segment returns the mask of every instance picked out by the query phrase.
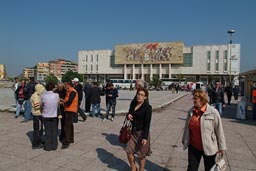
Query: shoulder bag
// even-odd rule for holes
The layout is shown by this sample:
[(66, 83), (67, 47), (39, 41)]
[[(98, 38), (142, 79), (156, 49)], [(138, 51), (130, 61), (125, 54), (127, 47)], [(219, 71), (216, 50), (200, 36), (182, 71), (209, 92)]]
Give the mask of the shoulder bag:
[(124, 121), (123, 124), (123, 125), (120, 131), (119, 138), (119, 142), (123, 144), (125, 144), (130, 140), (131, 136), (131, 123), (127, 118), (127, 116), (126, 116)]

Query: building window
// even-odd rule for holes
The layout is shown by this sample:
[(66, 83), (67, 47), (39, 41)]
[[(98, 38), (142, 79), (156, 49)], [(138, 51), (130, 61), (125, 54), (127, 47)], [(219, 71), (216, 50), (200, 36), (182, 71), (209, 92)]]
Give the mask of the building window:
[(85, 70), (87, 71), (88, 69), (86, 64), (85, 68), (86, 66)]
[(98, 65), (96, 65), (96, 71), (98, 71)]
[(223, 60), (224, 68), (224, 72), (227, 72), (228, 64), (227, 66), (228, 62), (228, 59), (227, 61), (228, 57), (228, 52), (226, 49), (224, 52), (224, 62)]
[(193, 57), (192, 53), (184, 53), (183, 56), (183, 63), (182, 67), (192, 67), (193, 63)]
[(88, 62), (88, 55), (86, 55), (86, 62)]
[(91, 71), (93, 71), (93, 65), (91, 65)]
[(219, 51), (218, 49), (215, 53), (216, 58), (219, 57)]
[(91, 62), (93, 62), (93, 55), (91, 55)]
[(215, 63), (215, 71), (218, 72), (219, 72), (219, 57), (216, 56)]
[(97, 53), (96, 60), (98, 63), (98, 55)]
[(211, 68), (211, 53), (209, 50), (207, 53), (207, 72), (210, 72)]

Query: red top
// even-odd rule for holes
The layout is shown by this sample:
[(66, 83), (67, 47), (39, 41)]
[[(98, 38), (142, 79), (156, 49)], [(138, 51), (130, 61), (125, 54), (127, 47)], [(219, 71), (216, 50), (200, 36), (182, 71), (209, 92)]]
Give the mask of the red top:
[(201, 132), (200, 120), (201, 116), (206, 110), (206, 105), (205, 105), (199, 110), (196, 108), (193, 109), (193, 114), (191, 118), (189, 123), (190, 139), (190, 144), (195, 148), (198, 150), (203, 151), (203, 147), (202, 143)]

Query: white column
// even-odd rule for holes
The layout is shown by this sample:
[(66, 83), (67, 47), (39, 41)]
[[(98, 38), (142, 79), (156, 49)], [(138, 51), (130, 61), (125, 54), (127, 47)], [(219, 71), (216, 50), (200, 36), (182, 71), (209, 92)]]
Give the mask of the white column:
[(172, 78), (171, 72), (172, 74), (171, 70), (172, 68), (170, 63), (169, 66), (169, 78)]
[(142, 63), (141, 66), (141, 79), (144, 80), (144, 68)]
[(132, 79), (135, 79), (135, 64), (133, 64), (132, 67)]
[(124, 66), (124, 79), (127, 79), (127, 67), (125, 63)]
[(163, 78), (162, 77), (162, 64), (159, 64), (159, 79)]
[(153, 75), (152, 72), (153, 74), (152, 64), (150, 64), (150, 80), (153, 80)]

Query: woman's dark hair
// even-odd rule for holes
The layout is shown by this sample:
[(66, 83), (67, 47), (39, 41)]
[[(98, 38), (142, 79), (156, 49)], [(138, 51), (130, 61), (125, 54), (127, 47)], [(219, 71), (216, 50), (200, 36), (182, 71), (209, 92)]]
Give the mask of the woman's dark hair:
[(145, 87), (141, 87), (137, 89), (137, 95), (140, 91), (144, 91), (145, 95), (145, 97), (148, 97), (149, 93), (147, 89)]
[(46, 89), (47, 91), (51, 91), (55, 88), (55, 84), (52, 82), (50, 82), (46, 84)]

